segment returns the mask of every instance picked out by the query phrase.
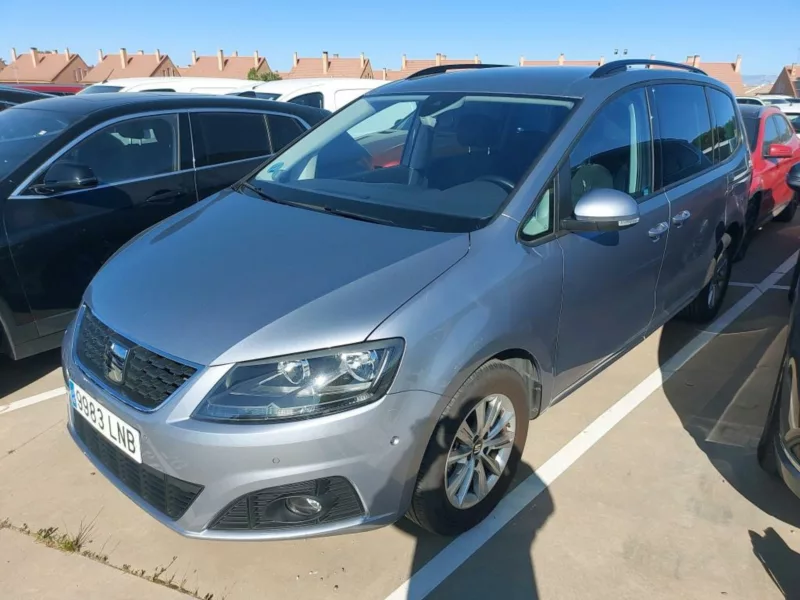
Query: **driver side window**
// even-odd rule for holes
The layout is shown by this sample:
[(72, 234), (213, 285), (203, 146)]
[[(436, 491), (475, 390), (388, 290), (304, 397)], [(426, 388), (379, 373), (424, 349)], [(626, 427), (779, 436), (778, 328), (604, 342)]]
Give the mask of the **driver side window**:
[(572, 183), (572, 203), (573, 207), (581, 196), (594, 189), (613, 189), (624, 192), (637, 199), (650, 195), (652, 188), (652, 167), (650, 122), (645, 89), (636, 89), (618, 97), (599, 110), (569, 155), (570, 172)]

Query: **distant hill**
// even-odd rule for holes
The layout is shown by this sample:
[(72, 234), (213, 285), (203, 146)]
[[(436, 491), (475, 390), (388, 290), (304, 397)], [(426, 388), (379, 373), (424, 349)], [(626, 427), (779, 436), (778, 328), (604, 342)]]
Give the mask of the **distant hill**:
[(775, 76), (765, 75), (743, 75), (742, 79), (745, 86), (754, 86), (769, 83), (773, 83), (775, 79)]

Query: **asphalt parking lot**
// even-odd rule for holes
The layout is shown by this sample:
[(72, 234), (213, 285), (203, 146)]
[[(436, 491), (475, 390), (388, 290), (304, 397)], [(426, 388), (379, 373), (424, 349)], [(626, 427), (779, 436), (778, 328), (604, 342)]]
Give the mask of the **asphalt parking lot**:
[[(288, 542), (256, 543), (209, 542), (181, 538), (147, 516), (103, 478), (72, 443), (65, 429), (67, 405), (56, 352), (18, 363), (0, 362), (0, 573), (3, 598), (186, 598), (186, 594), (215, 599), (287, 598), (397, 600), (401, 598), (643, 598), (800, 599), (800, 501), (757, 467), (755, 450), (781, 358), (788, 312), (787, 287), (800, 234), (798, 224), (769, 224), (760, 232), (744, 261), (735, 265), (726, 304), (717, 322), (701, 330), (681, 322), (669, 324), (572, 395), (532, 422), (517, 486), (486, 523), (456, 540), (435, 539), (406, 522), (368, 533)], [(87, 540), (78, 553), (60, 550), (59, 534), (68, 533), (71, 539), (89, 527)]]

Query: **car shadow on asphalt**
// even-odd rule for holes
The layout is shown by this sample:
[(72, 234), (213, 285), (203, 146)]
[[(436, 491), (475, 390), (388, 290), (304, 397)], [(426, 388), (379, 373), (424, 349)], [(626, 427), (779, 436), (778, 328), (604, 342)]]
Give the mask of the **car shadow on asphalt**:
[[(409, 582), (406, 600), (465, 598), (493, 598), (501, 596), (506, 600), (536, 600), (539, 596), (532, 556), (532, 548), (538, 532), (555, 510), (550, 491), (535, 474), (531, 466), (521, 460), (506, 497), (523, 481), (527, 488), (541, 490), (537, 497), (511, 520), (498, 535), (492, 537), (468, 556), (462, 556), (459, 552), (437, 558), (440, 553), (452, 553), (456, 547), (461, 551), (471, 546), (469, 536), (477, 535), (483, 539), (481, 528), (491, 523), (492, 515), (481, 525), (460, 537), (451, 538), (433, 535), (404, 517), (395, 526), (404, 533), (415, 538), (415, 548), (410, 567)], [(458, 563), (452, 573), (448, 573), (453, 562)], [(432, 494), (444, 493), (443, 490), (430, 490)], [(437, 585), (430, 582), (439, 580), (444, 575), (443, 580)]]
[[(59, 368), (61, 363), (60, 350), (53, 350), (28, 358), (16, 361), (4, 356), (0, 356), (0, 399), (13, 393), (33, 383), (54, 370)], [(39, 392), (48, 390), (37, 390)]]
[(791, 549), (774, 529), (769, 528), (761, 535), (753, 531), (749, 531), (754, 555), (758, 558), (766, 572), (787, 600), (800, 598), (800, 554)]
[[(684, 428), (726, 482), (751, 503), (769, 515), (796, 527), (800, 527), (800, 504), (779, 479), (772, 477), (760, 468), (757, 457), (757, 450), (782, 358), (788, 314), (788, 304), (785, 292), (769, 291), (720, 334), (715, 337), (663, 384), (663, 390)], [(676, 319), (663, 327), (659, 347), (659, 363), (662, 367), (702, 329)], [(698, 498), (695, 509), (699, 517), (724, 523), (732, 518), (730, 507), (714, 500), (710, 481), (698, 481), (698, 492), (707, 494)]]

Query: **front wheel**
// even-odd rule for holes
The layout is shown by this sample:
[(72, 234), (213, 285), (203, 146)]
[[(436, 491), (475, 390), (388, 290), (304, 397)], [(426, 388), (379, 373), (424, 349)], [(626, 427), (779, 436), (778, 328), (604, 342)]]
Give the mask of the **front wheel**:
[(437, 534), (451, 536), (467, 531), (482, 521), (496, 506), (505, 494), (518, 467), (527, 436), (529, 408), (524, 378), (505, 362), (493, 360), (480, 367), (463, 385), (450, 402), (438, 422), (424, 454), (407, 517), (425, 529)]
[(731, 265), (729, 248), (722, 248), (717, 256), (713, 274), (710, 280), (693, 301), (686, 308), (684, 314), (690, 320), (701, 323), (712, 321), (718, 314), (724, 300), (727, 290), (731, 272)]

